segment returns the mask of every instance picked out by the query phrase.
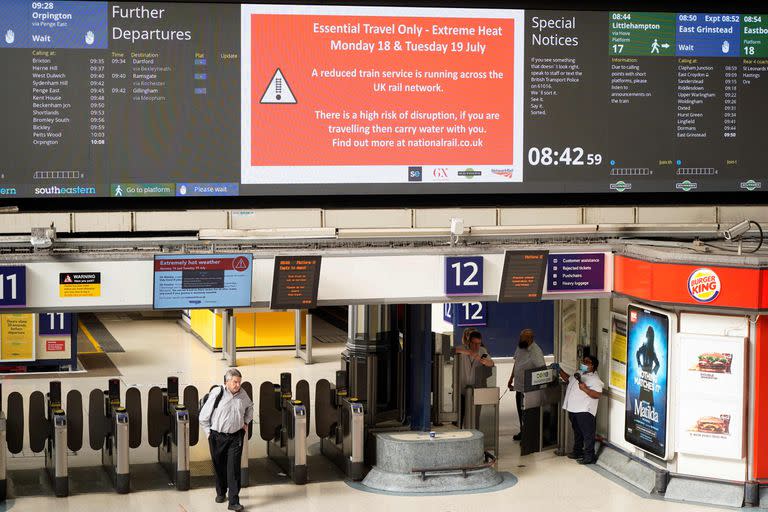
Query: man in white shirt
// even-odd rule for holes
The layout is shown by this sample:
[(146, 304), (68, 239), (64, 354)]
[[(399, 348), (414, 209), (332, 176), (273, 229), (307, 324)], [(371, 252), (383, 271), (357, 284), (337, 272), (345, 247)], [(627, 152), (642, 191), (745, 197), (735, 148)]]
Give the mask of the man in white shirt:
[(207, 436), (216, 478), (216, 503), (225, 503), (227, 490), (229, 491), (229, 510), (239, 512), (244, 509), (239, 502), (240, 480), (240, 464), (244, 442), (247, 442), (246, 434), (249, 424), (253, 418), (253, 403), (241, 386), (242, 375), (237, 369), (231, 368), (224, 374), (225, 385), (212, 390), (200, 412), (199, 421)]
[(593, 464), (596, 460), (595, 450), (596, 416), (599, 399), (602, 395), (603, 383), (596, 372), (599, 362), (596, 356), (584, 356), (578, 372), (570, 376), (560, 368), (559, 373), (562, 380), (568, 382), (563, 407), (567, 411), (574, 433), (574, 444), (573, 451), (567, 457), (577, 460), (579, 464)]
[(545, 362), (543, 352), (540, 347), (536, 344), (534, 331), (531, 329), (525, 329), (520, 332), (518, 346), (514, 354), (514, 366), (508, 382), (508, 389), (516, 392), (515, 397), (520, 426), (520, 432), (512, 437), (516, 441), (522, 439), (523, 421), (524, 399), (524, 382), (526, 370), (537, 368), (545, 366)]

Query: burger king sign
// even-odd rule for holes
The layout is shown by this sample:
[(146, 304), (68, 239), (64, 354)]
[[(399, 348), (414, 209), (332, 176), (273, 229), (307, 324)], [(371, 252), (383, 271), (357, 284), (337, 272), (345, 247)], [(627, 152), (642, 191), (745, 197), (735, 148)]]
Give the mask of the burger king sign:
[(721, 289), (721, 285), (719, 277), (713, 270), (706, 268), (698, 268), (691, 273), (688, 279), (688, 291), (693, 299), (701, 303), (709, 303), (715, 300), (719, 294)]

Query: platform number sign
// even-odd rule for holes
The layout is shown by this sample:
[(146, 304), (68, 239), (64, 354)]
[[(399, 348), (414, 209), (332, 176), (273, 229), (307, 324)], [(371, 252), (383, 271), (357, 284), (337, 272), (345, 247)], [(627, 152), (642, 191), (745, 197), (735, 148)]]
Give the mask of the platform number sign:
[(483, 256), (461, 256), (459, 257), (445, 257), (445, 296), (481, 295), (483, 292)]
[(71, 327), (72, 317), (71, 313), (53, 312), (47, 312), (43, 313), (39, 313), (38, 323), (39, 335), (60, 335), (71, 334), (72, 329)]
[(0, 268), (0, 307), (17, 307), (26, 305), (26, 268), (23, 266), (5, 266)]
[(466, 302), (456, 304), (454, 309), (455, 315), (455, 325), (460, 327), (469, 326), (487, 326), (487, 306), (485, 302)]
[(444, 321), (449, 323), (453, 323), (453, 318), (454, 304), (450, 303), (444, 303), (443, 306), (443, 317)]

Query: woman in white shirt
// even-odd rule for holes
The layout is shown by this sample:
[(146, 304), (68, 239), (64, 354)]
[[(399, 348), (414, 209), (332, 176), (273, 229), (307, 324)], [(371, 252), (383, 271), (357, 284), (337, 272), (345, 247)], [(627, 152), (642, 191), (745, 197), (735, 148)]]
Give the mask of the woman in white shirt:
[(604, 385), (596, 371), (599, 364), (598, 357), (590, 355), (584, 357), (578, 372), (570, 376), (560, 368), (559, 371), (561, 379), (568, 382), (563, 407), (568, 413), (574, 433), (574, 449), (567, 457), (577, 460), (579, 464), (593, 464), (596, 460), (595, 450), (596, 416), (599, 399), (602, 395)]

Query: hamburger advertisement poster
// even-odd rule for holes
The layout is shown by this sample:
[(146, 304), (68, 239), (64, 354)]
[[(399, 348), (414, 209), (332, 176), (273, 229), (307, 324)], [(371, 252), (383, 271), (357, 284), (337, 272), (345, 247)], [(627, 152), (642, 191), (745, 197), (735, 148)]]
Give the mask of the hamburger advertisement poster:
[(680, 377), (680, 405), (677, 425), (678, 452), (737, 459), (743, 458), (743, 439), (745, 359), (745, 342), (744, 338), (691, 334), (680, 334), (681, 353), (679, 373)]

